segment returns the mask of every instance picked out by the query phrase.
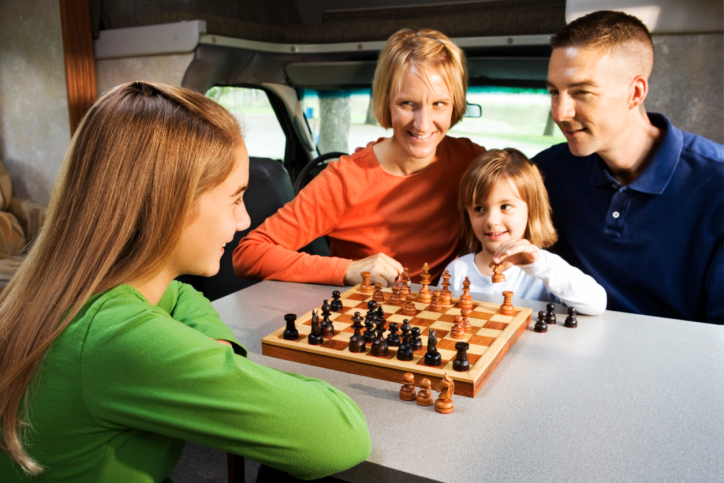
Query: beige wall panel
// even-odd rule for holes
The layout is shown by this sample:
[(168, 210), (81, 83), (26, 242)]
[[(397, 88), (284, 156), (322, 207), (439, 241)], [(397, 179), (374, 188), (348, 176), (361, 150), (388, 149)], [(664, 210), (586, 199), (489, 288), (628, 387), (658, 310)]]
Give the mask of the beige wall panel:
[(159, 82), (171, 85), (180, 86), (187, 68), (193, 59), (193, 53), (177, 54), (102, 60), (96, 61), (96, 79), (97, 91), (99, 96), (116, 86), (130, 81), (143, 80)]

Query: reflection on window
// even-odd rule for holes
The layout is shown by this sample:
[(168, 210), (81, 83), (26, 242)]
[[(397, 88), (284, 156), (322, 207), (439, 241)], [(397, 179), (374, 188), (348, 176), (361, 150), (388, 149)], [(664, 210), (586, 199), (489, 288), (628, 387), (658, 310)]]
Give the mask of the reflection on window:
[[(531, 157), (554, 144), (565, 142), (565, 138), (550, 118), (550, 97), (545, 89), (482, 87), (470, 87), (466, 101), (482, 106), (482, 118), (465, 118), (449, 131), (449, 135), (456, 137), (468, 137), (474, 142), (489, 149), (513, 147)], [(350, 90), (302, 90), (302, 99), (304, 112), (315, 139), (320, 154), (336, 151), (351, 153), (358, 147), (364, 147), (371, 141), (392, 135), (392, 129), (385, 130), (377, 124), (371, 110), (369, 89)]]
[(206, 96), (216, 101), (232, 113), (240, 123), (249, 155), (253, 157), (268, 157), (273, 159), (284, 160), (286, 144), (286, 138), (270, 103), (267, 94), (263, 90), (243, 87), (216, 86), (207, 91)]

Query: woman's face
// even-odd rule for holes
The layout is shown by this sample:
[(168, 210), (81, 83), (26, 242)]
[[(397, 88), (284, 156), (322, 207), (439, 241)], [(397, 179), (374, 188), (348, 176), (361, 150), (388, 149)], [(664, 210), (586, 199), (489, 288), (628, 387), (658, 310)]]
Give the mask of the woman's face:
[(437, 147), (444, 137), (450, 127), (453, 110), (453, 97), (443, 78), (434, 67), (422, 65), (422, 70), (413, 64), (403, 76), (399, 90), (391, 95), (390, 102), (391, 123), (395, 142), (400, 144), (410, 157), (430, 162), (434, 159)]
[(223, 183), (199, 197), (196, 217), (187, 225), (182, 234), (180, 242), (171, 260), (172, 268), (177, 274), (189, 274), (205, 276), (212, 276), (219, 272), (220, 259), (224, 252), (224, 245), (232, 241), (236, 232), (250, 227), (250, 219), (243, 201), (243, 196), (249, 180), (249, 160), (245, 145), (239, 151), (240, 158), (236, 167)]

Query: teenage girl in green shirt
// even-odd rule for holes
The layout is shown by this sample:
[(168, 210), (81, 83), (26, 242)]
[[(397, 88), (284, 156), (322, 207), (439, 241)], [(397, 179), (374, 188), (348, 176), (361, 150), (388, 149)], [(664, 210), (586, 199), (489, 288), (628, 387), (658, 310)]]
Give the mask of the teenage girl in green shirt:
[(182, 274), (212, 275), (217, 272), (224, 244), (250, 224), (242, 199), (248, 180), (248, 157), (237, 121), (223, 108), (196, 92), (160, 84), (139, 82), (118, 86), (95, 103), (79, 126), (68, 151), (43, 230), (22, 267), (0, 297), (0, 481), (164, 481), (175, 465), (186, 439), (243, 455), (304, 479), (317, 478), (348, 468), (368, 458), (371, 442), (363, 414), (347, 396), (322, 381), (273, 370), (249, 361), (243, 348), (203, 296), (173, 279)]

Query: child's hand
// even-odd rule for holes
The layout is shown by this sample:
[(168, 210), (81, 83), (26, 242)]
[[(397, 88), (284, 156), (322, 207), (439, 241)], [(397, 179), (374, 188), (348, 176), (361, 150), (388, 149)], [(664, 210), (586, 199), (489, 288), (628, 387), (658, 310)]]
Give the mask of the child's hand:
[(536, 262), (540, 256), (538, 248), (525, 239), (519, 239), (517, 240), (510, 240), (502, 243), (493, 255), (493, 262), (499, 264), (506, 262), (516, 265), (526, 265)]

